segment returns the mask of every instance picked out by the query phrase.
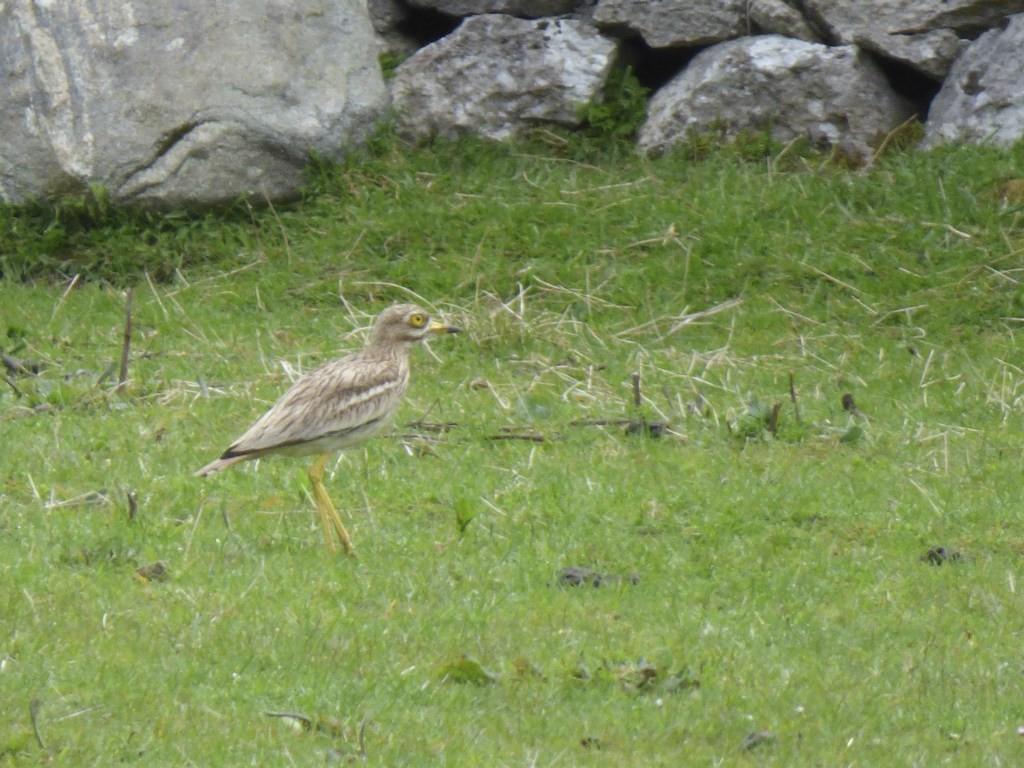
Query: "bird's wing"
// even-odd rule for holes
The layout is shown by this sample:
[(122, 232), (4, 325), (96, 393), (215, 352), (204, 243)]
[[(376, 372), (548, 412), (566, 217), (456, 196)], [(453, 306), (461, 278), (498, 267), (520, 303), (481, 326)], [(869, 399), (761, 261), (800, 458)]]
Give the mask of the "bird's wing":
[(351, 356), (319, 366), (295, 382), (272, 408), (230, 446), (222, 458), (248, 454), (272, 452), (276, 448), (299, 445), (321, 438), (344, 434), (389, 416), (403, 396), (408, 383), (408, 367), (401, 364), (401, 360), (364, 360)]

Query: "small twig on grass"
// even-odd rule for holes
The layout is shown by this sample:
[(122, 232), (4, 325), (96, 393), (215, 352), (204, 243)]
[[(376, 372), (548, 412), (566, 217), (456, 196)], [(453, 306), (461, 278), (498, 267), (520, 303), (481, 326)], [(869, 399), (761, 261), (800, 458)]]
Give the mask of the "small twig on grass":
[(74, 289), (81, 279), (81, 274), (79, 273), (74, 276), (63, 292), (54, 309), (51, 315), (50, 321), (52, 322), (56, 317), (71, 291)]
[(419, 430), (431, 433), (446, 433), (459, 426), (457, 422), (430, 422), (422, 420), (416, 420), (411, 422), (406, 423), (406, 427), (413, 430)]
[(575, 420), (569, 423), (569, 426), (578, 427), (595, 426), (599, 427), (610, 426), (624, 426), (626, 434), (630, 435), (647, 433), (650, 437), (660, 437), (666, 434), (673, 434), (669, 428), (669, 422), (662, 419), (648, 420), (644, 418), (597, 418), (593, 419)]
[[(593, 290), (582, 291), (572, 289), (559, 285), (547, 282), (534, 275), (530, 278), (533, 284), (543, 290), (554, 293), (569, 296), (587, 304), (589, 310), (591, 304), (594, 303), (604, 307), (624, 310), (629, 311), (631, 308), (625, 305), (616, 304), (596, 297)], [(596, 289), (598, 290), (603, 287), (604, 283)]]
[[(162, 301), (154, 283), (147, 269), (144, 273), (147, 283), (156, 302), (160, 308), (165, 319), (169, 319), (170, 317), (169, 313)], [(172, 301), (174, 301), (173, 297), (175, 292), (168, 293), (168, 298)]]
[(437, 456), (431, 446), (437, 443), (442, 439), (436, 435), (420, 432), (407, 432), (405, 433), (392, 435), (392, 437), (401, 441), (403, 448), (409, 456), (417, 455), (424, 455)]
[(908, 482), (918, 491), (932, 508), (935, 513), (942, 514), (944, 510), (936, 503), (931, 492), (922, 486), (915, 480), (913, 478), (907, 477)]
[(8, 377), (4, 376), (3, 378), (6, 383), (11, 387), (15, 394), (16, 398), (22, 398), (22, 393), (19, 389)]
[(819, 326), (823, 325), (823, 323), (808, 316), (797, 312), (780, 304), (772, 295), (766, 295), (766, 298), (780, 311), (790, 317), (796, 318), (802, 322)]
[(365, 763), (368, 759), (368, 755), (365, 746), (365, 733), (368, 720), (365, 716), (360, 726), (358, 741), (359, 739), (359, 752), (358, 752), (360, 759)]
[(501, 433), (490, 435), (487, 439), (496, 441), (505, 440), (521, 440), (531, 442), (541, 443), (545, 442), (545, 438), (542, 433), (534, 431), (513, 431), (518, 428), (503, 427)]
[(637, 419), (623, 418), (598, 418), (594, 419), (587, 419), (570, 421), (569, 425), (574, 427), (589, 426), (625, 426), (635, 423)]
[(918, 122), (920, 115), (915, 113), (902, 123), (887, 134), (872, 155), (868, 162), (868, 167), (871, 167), (896, 137), (905, 132), (908, 127)]
[(127, 381), (131, 342), (132, 330), (132, 317), (134, 289), (129, 287), (126, 294), (123, 340), (120, 361), (118, 381), (115, 391), (119, 392), (123, 390)]
[(934, 355), (934, 349), (931, 349), (925, 361), (922, 370), (919, 385), (923, 390), (927, 385), (928, 374)]
[(665, 420), (656, 420), (648, 421), (645, 417), (637, 420), (632, 420), (627, 424), (625, 432), (627, 435), (646, 434), (651, 437), (657, 438), (669, 433), (669, 422)]
[[(630, 242), (623, 245), (618, 249), (623, 251), (637, 248), (641, 248), (655, 244), (664, 246), (671, 242), (682, 245), (675, 225), (674, 223), (669, 225), (668, 229), (662, 235)], [(604, 254), (615, 254), (617, 249), (605, 248), (597, 252)]]
[(70, 508), (93, 505), (102, 505), (109, 504), (110, 500), (104, 493), (97, 491), (90, 491), (70, 499), (58, 500), (51, 495), (51, 499), (43, 505), (45, 509), (55, 509)]
[(694, 312), (678, 318), (678, 322), (669, 329), (668, 333), (671, 334), (675, 333), (690, 323), (703, 319), (738, 306), (744, 301), (741, 299), (731, 299), (705, 310)]
[(206, 500), (205, 494), (201, 494), (199, 504), (194, 517), (193, 524), (186, 539), (182, 561), (183, 566), (188, 563), (190, 552), (194, 537), (201, 520)]
[[(253, 261), (225, 272), (209, 275), (201, 279), (196, 280), (187, 286), (180, 286), (164, 294), (168, 298), (172, 298), (183, 290), (204, 284), (220, 282), (240, 273), (259, 266), (265, 262), (265, 257), (259, 254)], [(154, 294), (154, 297), (166, 317), (168, 317), (167, 311), (161, 300), (157, 291), (147, 270), (144, 274)]]
[(115, 370), (117, 367), (117, 363), (111, 361), (96, 378), (95, 383), (95, 387), (101, 387), (109, 379), (113, 379)]
[(670, 321), (674, 322), (666, 334), (673, 334), (690, 324), (743, 304), (741, 299), (731, 299), (709, 308), (705, 310), (689, 313), (687, 306), (676, 316), (655, 318), (630, 328), (625, 329), (614, 334), (614, 338), (621, 338), (642, 332), (652, 327)]
[(128, 516), (129, 520), (135, 520), (137, 514), (138, 508), (137, 494), (134, 490), (128, 489), (126, 492), (128, 507)]
[(792, 403), (793, 403), (795, 420), (798, 424), (802, 422), (800, 417), (798, 401), (794, 383), (794, 377), (791, 372), (789, 375), (789, 391)]
[[(353, 256), (359, 247), (367, 231), (364, 227), (354, 239), (350, 247), (339, 259), (339, 263), (350, 263)], [(339, 298), (349, 311), (352, 315), (350, 304), (344, 298), (342, 294), (342, 287), (344, 276), (339, 277)]]
[(742, 743), (743, 749), (750, 751), (761, 745), (773, 742), (776, 737), (772, 732), (765, 730), (761, 730), (750, 733), (746, 736)]
[(778, 164), (783, 159), (802, 141), (804, 137), (801, 135), (790, 140), (773, 159), (773, 164)]
[(766, 419), (765, 426), (766, 430), (774, 437), (777, 437), (778, 421), (778, 416), (782, 406), (782, 404), (777, 402), (773, 406)]
[(288, 237), (288, 231), (277, 212), (269, 195), (264, 192), (263, 198), (274, 219), (282, 238), (283, 245), (286, 258), (286, 263), (290, 266), (292, 262), (292, 254)]
[(31, 377), (39, 375), (46, 366), (43, 362), (33, 361), (27, 362), (18, 358), (8, 355), (4, 353), (0, 353), (0, 361), (7, 370), (13, 375), (21, 377)]
[(393, 289), (404, 294), (424, 306), (432, 306), (430, 301), (414, 291), (394, 282), (382, 281), (355, 281), (351, 285), (363, 287), (376, 287)]
[(835, 284), (848, 290), (854, 294), (861, 294), (860, 289), (838, 278), (833, 276), (822, 270), (804, 261), (800, 261), (799, 265), (817, 274), (823, 278)]
[(642, 411), (642, 403), (641, 376), (639, 372), (635, 372), (631, 375), (634, 405), (638, 414), (636, 418), (624, 420), (626, 427), (625, 433), (628, 435), (645, 434), (651, 437), (660, 437), (668, 432), (669, 424), (668, 420), (653, 420), (649, 421)]
[(36, 740), (39, 746), (44, 752), (47, 751), (46, 747), (41, 737), (38, 725), (38, 715), (41, 704), (39, 697), (34, 697), (30, 700), (29, 707), (29, 711), (33, 732)]
[(862, 412), (856, 405), (852, 393), (847, 393), (842, 396), (841, 402), (843, 409), (854, 416), (860, 417), (866, 420), (868, 419), (867, 415)]

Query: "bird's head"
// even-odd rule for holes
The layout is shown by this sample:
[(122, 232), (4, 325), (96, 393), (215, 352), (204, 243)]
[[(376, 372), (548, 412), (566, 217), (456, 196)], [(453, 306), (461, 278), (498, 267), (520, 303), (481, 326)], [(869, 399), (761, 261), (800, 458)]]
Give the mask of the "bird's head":
[(432, 334), (451, 333), (460, 333), (461, 329), (432, 319), (426, 310), (414, 304), (400, 304), (388, 308), (382, 312), (375, 323), (371, 338), (371, 344), (377, 345), (412, 344)]

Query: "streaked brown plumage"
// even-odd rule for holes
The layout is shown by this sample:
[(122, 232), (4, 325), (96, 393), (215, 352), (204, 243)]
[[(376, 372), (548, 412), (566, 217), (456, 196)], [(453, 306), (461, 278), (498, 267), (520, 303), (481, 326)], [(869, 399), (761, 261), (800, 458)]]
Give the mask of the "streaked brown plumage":
[(351, 540), (323, 485), (323, 471), (329, 454), (361, 443), (383, 430), (403, 400), (409, 381), (409, 354), (412, 346), (430, 334), (459, 332), (458, 328), (431, 320), (428, 313), (417, 305), (401, 304), (386, 309), (377, 319), (368, 342), (361, 351), (322, 365), (303, 376), (254, 424), (218, 458), (196, 472), (196, 476), (206, 476), (243, 461), (276, 454), (293, 456), (320, 455), (308, 471), (328, 548), (336, 551), (332, 530), (347, 553), (354, 553)]

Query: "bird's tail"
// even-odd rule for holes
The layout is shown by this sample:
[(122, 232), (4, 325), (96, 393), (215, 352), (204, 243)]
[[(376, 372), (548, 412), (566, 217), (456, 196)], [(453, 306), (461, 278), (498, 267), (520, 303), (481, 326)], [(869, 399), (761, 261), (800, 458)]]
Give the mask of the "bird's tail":
[(197, 477), (205, 477), (214, 473), (218, 472), (246, 459), (252, 457), (245, 455), (237, 455), (225, 458), (221, 457), (206, 465), (193, 474)]

